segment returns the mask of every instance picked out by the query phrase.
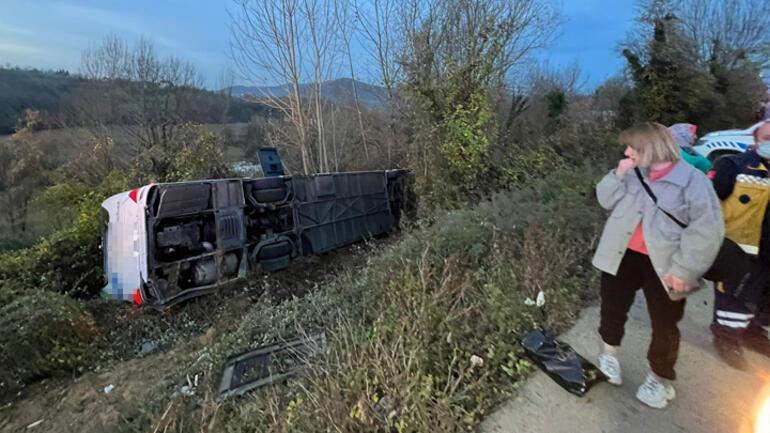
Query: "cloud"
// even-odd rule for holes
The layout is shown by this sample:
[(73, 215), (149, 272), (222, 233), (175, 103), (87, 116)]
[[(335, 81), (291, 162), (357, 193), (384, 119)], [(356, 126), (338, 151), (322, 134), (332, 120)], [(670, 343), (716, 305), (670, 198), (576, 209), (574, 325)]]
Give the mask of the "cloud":
[(210, 12), (217, 9), (209, 5), (201, 11), (192, 11), (187, 0), (163, 0), (174, 3), (172, 8), (165, 4), (158, 4), (157, 8), (145, 7), (153, 4), (152, 0), (136, 0), (132, 2), (118, 2), (70, 0), (0, 0), (6, 13), (0, 15), (0, 61), (37, 67), (60, 67), (77, 69), (81, 51), (91, 46), (100, 44), (106, 35), (115, 34), (132, 44), (142, 36), (152, 43), (161, 57), (171, 55), (195, 64), (199, 71), (208, 76), (214, 75), (225, 61), (217, 43), (201, 34), (210, 32), (216, 40), (218, 28), (201, 27), (201, 23), (213, 23)]
[(0, 33), (7, 33), (20, 36), (30, 36), (34, 35), (34, 32), (24, 29), (7, 25), (0, 23)]
[(105, 9), (68, 3), (56, 4), (62, 13), (72, 17), (73, 22), (88, 21), (111, 32), (121, 34), (133, 34), (137, 36), (145, 36), (150, 40), (170, 50), (184, 49), (177, 41), (159, 34), (155, 29), (169, 27), (168, 23), (163, 23), (146, 16), (139, 16), (133, 13), (121, 12)]
[(0, 52), (4, 52), (9, 54), (20, 55), (32, 55), (41, 54), (45, 52), (46, 50), (40, 48), (32, 45), (14, 42), (4, 42), (0, 41)]

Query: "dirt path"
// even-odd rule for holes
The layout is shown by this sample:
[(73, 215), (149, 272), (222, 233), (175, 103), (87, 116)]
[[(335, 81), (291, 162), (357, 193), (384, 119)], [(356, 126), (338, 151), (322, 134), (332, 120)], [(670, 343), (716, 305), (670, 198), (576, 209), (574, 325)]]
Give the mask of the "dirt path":
[[(720, 361), (712, 348), (709, 328), (713, 298), (710, 290), (704, 290), (688, 299), (686, 316), (681, 324), (683, 339), (677, 368), (679, 379), (675, 385), (679, 396), (664, 410), (648, 409), (635, 399), (636, 388), (643, 382), (647, 372), (646, 350), (649, 342), (649, 322), (643, 297), (639, 294), (630, 315), (620, 356), (624, 379), (624, 386), (617, 388), (605, 383), (599, 385), (582, 398), (575, 397), (560, 388), (542, 372), (538, 372), (523, 385), (516, 395), (484, 421), (481, 431), (488, 433), (569, 433), (630, 432), (751, 433), (760, 394), (770, 391), (770, 359), (751, 353), (746, 357), (752, 364), (752, 371), (744, 372), (733, 369)], [(600, 343), (596, 331), (599, 322), (598, 307), (591, 307), (584, 312), (574, 327), (562, 337), (580, 353), (593, 361), (597, 357)]]

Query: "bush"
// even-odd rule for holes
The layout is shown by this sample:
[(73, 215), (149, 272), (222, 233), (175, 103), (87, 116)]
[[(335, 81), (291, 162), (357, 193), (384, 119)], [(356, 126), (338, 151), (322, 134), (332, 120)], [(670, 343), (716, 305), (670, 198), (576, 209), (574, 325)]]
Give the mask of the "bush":
[(507, 190), (511, 188), (524, 188), (560, 169), (566, 168), (566, 161), (556, 153), (554, 149), (544, 142), (534, 143), (526, 147), (511, 146), (499, 159), (493, 166), (497, 178), (496, 183), (500, 189)]
[(164, 181), (176, 181), (221, 178), (225, 178), (232, 175), (224, 161), (223, 150), (226, 144), (223, 137), (198, 125), (188, 125), (181, 131), (178, 148), (171, 156), (171, 165)]
[(176, 132), (172, 140), (154, 145), (145, 149), (134, 157), (132, 164), (132, 179), (138, 183), (143, 184), (154, 182), (172, 182), (188, 180), (223, 178), (230, 177), (232, 174), (225, 163), (223, 151), (225, 144), (221, 135), (197, 124), (183, 124)]
[(479, 185), (480, 178), (486, 170), (491, 133), (494, 117), (488, 102), (488, 97), (483, 92), (477, 92), (470, 95), (467, 108), (461, 104), (453, 107), (446, 120), (444, 141), (438, 144), (438, 148), (448, 165), (451, 175), (462, 181), (468, 189), (476, 189)]
[(50, 234), (56, 231), (71, 226), (78, 214), (79, 203), (82, 197), (86, 195), (90, 189), (86, 184), (75, 182), (66, 182), (51, 186), (35, 194), (30, 205), (30, 220), (34, 217), (40, 220), (47, 230), (44, 234)]
[(5, 292), (0, 298), (4, 301), (0, 310), (0, 357), (0, 395), (9, 396), (23, 385), (40, 378), (65, 375), (83, 368), (87, 366), (92, 355), (89, 345), (96, 336), (96, 329), (92, 318), (78, 301), (64, 295), (38, 290), (28, 290), (14, 295)]
[(97, 187), (80, 196), (75, 204), (77, 211), (74, 222), (71, 226), (54, 233), (31, 248), (7, 253), (0, 255), (0, 286), (13, 283), (63, 293), (68, 293), (78, 297), (91, 297), (97, 295), (104, 284), (102, 266), (103, 261), (100, 246), (101, 229), (100, 225), (101, 202), (111, 195), (129, 189), (126, 176), (118, 172), (113, 172)]
[(597, 180), (578, 171), (563, 169), (559, 169), (540, 179), (534, 180), (525, 188), (502, 191), (492, 194), (490, 198), (480, 203), (479, 208), (482, 215), (492, 221), (497, 228), (508, 232), (521, 234), (524, 228), (532, 224), (541, 224), (545, 222), (558, 227), (571, 239), (579, 240), (586, 243), (586, 247), (590, 248), (603, 220), (603, 212), (595, 203), (594, 186)]
[[(325, 431), (464, 431), (476, 424), (493, 406), (509, 395), (512, 387), (532, 366), (521, 355), (521, 332), (542, 323), (560, 329), (576, 317), (586, 293), (586, 276), (580, 267), (579, 244), (545, 221), (530, 226), (520, 235), (500, 231), (473, 209), (448, 213), (429, 228), (419, 230), (373, 260), (360, 274), (340, 280), (321, 295), (337, 313), (327, 315), (340, 318), (327, 331), (331, 348), (326, 356), (315, 361), (305, 379), (256, 394), (250, 401), (225, 406), (228, 431), (320, 432)], [(549, 302), (542, 313), (524, 301), (535, 297), (539, 289), (544, 291)]]

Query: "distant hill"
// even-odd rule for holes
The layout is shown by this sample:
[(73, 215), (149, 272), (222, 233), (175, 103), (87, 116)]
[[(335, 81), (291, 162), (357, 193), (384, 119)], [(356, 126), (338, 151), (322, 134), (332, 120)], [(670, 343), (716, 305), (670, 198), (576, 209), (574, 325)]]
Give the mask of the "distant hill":
[[(341, 78), (334, 80), (328, 81), (321, 83), (321, 91), (322, 97), (332, 102), (339, 104), (350, 104), (354, 103), (354, 94), (353, 83), (355, 83), (359, 101), (369, 108), (375, 109), (383, 106), (387, 97), (386, 88), (370, 84), (348, 78)], [(255, 98), (259, 98), (271, 96), (276, 97), (286, 97), (289, 93), (289, 88), (287, 84), (280, 86), (266, 87), (244, 86), (234, 86), (230, 88), (233, 96), (242, 98), (250, 96)], [(304, 97), (310, 94), (312, 84), (306, 83), (300, 85), (300, 92)]]
[[(77, 120), (68, 117), (80, 91), (88, 86), (93, 85), (92, 81), (66, 71), (45, 71), (33, 69), (11, 68), (0, 68), (0, 135), (13, 133), (25, 109), (37, 110), (42, 113), (48, 127), (56, 127), (64, 119), (69, 126), (78, 126)], [(238, 98), (233, 98), (228, 105), (223, 95), (204, 89), (196, 89), (193, 104), (184, 112), (179, 113), (181, 121), (200, 123), (234, 123), (247, 122), (254, 116), (267, 116), (271, 111), (268, 106)]]
[(53, 72), (15, 68), (0, 68), (0, 134), (7, 134), (13, 132), (18, 120), (25, 109), (33, 109), (48, 112), (60, 111), (63, 103), (69, 99), (76, 87), (85, 81), (64, 71), (57, 71)]

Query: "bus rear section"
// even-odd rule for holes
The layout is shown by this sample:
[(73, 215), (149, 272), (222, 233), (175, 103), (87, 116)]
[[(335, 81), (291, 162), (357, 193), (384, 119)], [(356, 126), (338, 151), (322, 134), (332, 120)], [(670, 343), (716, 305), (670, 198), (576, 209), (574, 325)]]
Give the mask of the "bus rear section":
[(144, 204), (149, 190), (153, 186), (147, 186), (130, 191), (118, 194), (109, 198), (102, 203), (102, 246), (106, 286), (102, 290), (114, 298), (127, 301), (141, 302), (141, 288), (148, 275), (146, 256), (146, 231), (144, 213)]

